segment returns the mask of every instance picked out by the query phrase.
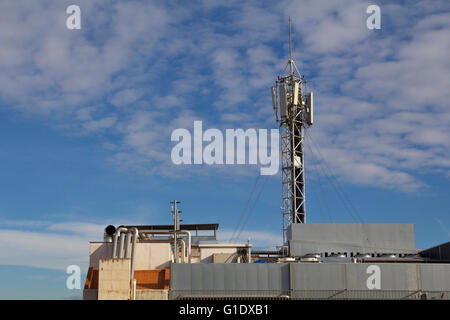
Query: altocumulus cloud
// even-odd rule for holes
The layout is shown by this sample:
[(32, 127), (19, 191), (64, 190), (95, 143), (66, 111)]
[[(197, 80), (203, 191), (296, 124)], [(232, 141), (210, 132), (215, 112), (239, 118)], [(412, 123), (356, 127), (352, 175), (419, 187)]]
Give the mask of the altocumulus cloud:
[[(65, 133), (91, 135), (107, 146), (114, 164), (136, 168), (152, 175), (179, 176), (209, 172), (198, 168), (180, 168), (172, 165), (170, 159), (170, 132), (176, 128), (190, 128), (194, 120), (203, 120), (211, 128), (272, 128), (274, 124), (268, 88), (286, 62), (286, 22), (289, 15), (294, 17), (295, 58), (316, 94), (316, 124), (310, 133), (339, 177), (348, 183), (412, 192), (427, 186), (416, 170), (448, 174), (450, 167), (448, 133), (450, 128), (448, 59), (446, 55), (450, 48), (450, 4), (446, 1), (413, 1), (406, 4), (381, 4), (382, 30), (375, 31), (366, 29), (366, 4), (356, 0), (334, 1), (282, 1), (275, 4), (262, 1), (226, 1), (189, 3), (181, 8), (176, 2), (144, 1), (77, 1), (82, 11), (82, 29), (75, 32), (65, 29), (65, 9), (71, 1), (2, 1), (0, 5), (0, 99), (5, 110), (47, 119)], [(312, 170), (317, 159), (309, 157)], [(219, 10), (222, 14), (218, 20), (214, 18)]]

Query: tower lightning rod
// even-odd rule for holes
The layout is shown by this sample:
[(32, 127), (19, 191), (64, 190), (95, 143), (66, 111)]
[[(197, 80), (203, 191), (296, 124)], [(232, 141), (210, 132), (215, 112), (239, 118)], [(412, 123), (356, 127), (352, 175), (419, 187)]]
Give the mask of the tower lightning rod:
[(289, 50), (290, 54), (289, 59), (290, 71), (290, 75), (292, 75), (293, 71), (293, 66), (292, 53), (291, 30), (291, 17), (289, 17)]

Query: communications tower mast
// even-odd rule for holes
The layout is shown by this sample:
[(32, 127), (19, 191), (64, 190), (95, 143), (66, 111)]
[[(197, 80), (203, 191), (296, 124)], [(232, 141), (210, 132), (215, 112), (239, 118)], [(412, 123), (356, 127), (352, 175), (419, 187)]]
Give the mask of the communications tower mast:
[(292, 57), (291, 26), (291, 18), (289, 18), (289, 60), (284, 70), (289, 66), (289, 73), (280, 75), (275, 82), (275, 86), (271, 87), (273, 107), (280, 130), (281, 140), (280, 151), (281, 149), (282, 181), (282, 206), (281, 208), (283, 216), (283, 243), (286, 244), (288, 226), (293, 223), (306, 223), (305, 188), (304, 145), (304, 130), (313, 124), (313, 92), (307, 93), (306, 82), (303, 75), (301, 75)]

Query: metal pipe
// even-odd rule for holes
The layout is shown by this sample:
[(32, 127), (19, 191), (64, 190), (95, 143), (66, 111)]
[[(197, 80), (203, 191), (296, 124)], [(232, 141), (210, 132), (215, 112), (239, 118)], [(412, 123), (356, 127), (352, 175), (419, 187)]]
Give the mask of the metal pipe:
[(125, 232), (129, 230), (128, 229), (123, 227), (121, 227), (117, 229), (116, 230), (113, 237), (113, 250), (112, 257), (113, 259), (116, 258), (117, 250), (117, 245), (118, 239), (121, 233), (121, 232)]
[(191, 263), (191, 248), (192, 244), (191, 243), (191, 235), (189, 231), (185, 230), (179, 230), (178, 233), (185, 234), (186, 234), (188, 242), (187, 244), (188, 248), (188, 262)]
[(178, 239), (177, 241), (181, 243), (182, 251), (182, 260), (183, 258), (182, 262), (185, 263), (186, 263), (186, 247), (185, 243), (183, 239)]
[(190, 264), (191, 260), (191, 249), (192, 243), (191, 238), (191, 234), (189, 231), (185, 230), (180, 230), (175, 232), (171, 230), (165, 231), (155, 231), (152, 230), (148, 231), (144, 231), (140, 233), (144, 235), (153, 234), (166, 234), (170, 235), (176, 233), (185, 234), (187, 237), (187, 254), (189, 262)]
[[(136, 292), (136, 281), (134, 278), (134, 269), (136, 246), (137, 239), (139, 235), (138, 229), (135, 226), (129, 229), (122, 227), (118, 228), (114, 234), (113, 241), (113, 252), (112, 257), (113, 259), (117, 257), (122, 259), (123, 246), (125, 241), (126, 248), (125, 246), (125, 258), (129, 258), (128, 251), (129, 253), (130, 240), (130, 236), (132, 242), (131, 246), (130, 263), (130, 276), (132, 296), (132, 300), (135, 300)], [(119, 241), (119, 247), (117, 251), (117, 244)], [(124, 237), (124, 233), (127, 232)]]
[[(177, 206), (177, 202), (175, 199), (173, 203), (174, 205), (173, 215), (174, 217), (174, 231), (178, 231), (177, 225), (178, 215)], [(177, 232), (174, 232), (174, 253), (175, 263), (178, 263), (179, 261), (178, 253), (177, 240)]]
[(130, 232), (127, 232), (125, 236), (125, 242), (124, 255), (123, 257), (125, 258), (129, 258), (130, 240), (130, 239), (132, 235)]
[(136, 243), (139, 233), (137, 228), (133, 227), (134, 228), (130, 228), (130, 234), (131, 232), (133, 233), (131, 250), (131, 254), (130, 271), (130, 279), (133, 280), (134, 278), (134, 271), (135, 265), (134, 267), (135, 257), (136, 247)]
[(132, 282), (132, 300), (136, 300), (136, 279), (133, 279)]
[(125, 236), (124, 233), (121, 233), (119, 237), (119, 241), (118, 254), (118, 258), (123, 258), (123, 252), (124, 240)]
[(192, 244), (191, 239), (191, 235), (190, 231), (184, 230), (175, 231), (171, 230), (163, 231), (157, 231), (151, 230), (145, 231), (147, 230), (141, 230), (140, 234), (144, 235), (153, 234), (168, 234), (168, 235), (176, 233), (184, 234), (187, 236), (187, 240), (188, 262), (191, 263), (191, 248)]

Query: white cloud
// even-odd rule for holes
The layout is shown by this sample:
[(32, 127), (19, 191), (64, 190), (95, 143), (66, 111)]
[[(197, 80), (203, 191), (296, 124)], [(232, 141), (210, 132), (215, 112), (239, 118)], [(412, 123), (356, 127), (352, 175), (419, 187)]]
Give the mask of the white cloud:
[(9, 230), (1, 230), (0, 237), (0, 249), (4, 253), (1, 262), (1, 264), (37, 267), (52, 269), (64, 269), (73, 264), (85, 266), (88, 260), (89, 250), (89, 239), (73, 236), (68, 236)]
[(93, 132), (105, 129), (107, 129), (113, 126), (116, 122), (117, 118), (114, 116), (110, 116), (97, 120), (91, 120), (83, 124), (88, 133), (89, 132)]
[[(450, 167), (448, 145), (450, 113), (446, 110), (450, 96), (448, 71), (450, 67), (446, 53), (450, 50), (448, 5), (444, 0), (429, 4), (417, 0), (414, 6), (382, 4), (382, 31), (373, 31), (366, 28), (366, 4), (356, 0), (340, 1), (284, 1), (270, 7), (258, 1), (205, 3), (201, 8), (193, 4), (174, 10), (173, 4), (156, 4), (145, 1), (105, 2), (80, 1), (86, 27), (76, 33), (65, 29), (65, 15), (58, 1), (48, 3), (3, 1), (0, 6), (0, 99), (12, 109), (51, 118), (57, 127), (84, 134), (111, 132), (117, 141), (101, 141), (113, 154), (110, 160), (120, 166), (132, 167), (147, 173), (174, 176), (198, 172), (197, 168), (174, 168), (170, 162), (170, 131), (179, 127), (190, 128), (194, 120), (202, 120), (217, 128), (228, 124), (237, 127), (275, 127), (268, 88), (287, 61), (287, 16), (293, 16), (294, 56), (316, 94), (316, 124), (311, 130), (326, 156), (336, 160), (331, 163), (337, 175), (346, 182), (404, 191), (414, 191), (426, 185), (416, 172), (448, 172)], [(209, 13), (218, 9), (224, 10), (223, 19), (211, 20)], [(112, 108), (106, 101), (116, 106), (125, 108)]]
[[(448, 14), (433, 13), (442, 3), (427, 7), (425, 15), (407, 7), (382, 5), (382, 30), (378, 33), (366, 30), (364, 23), (356, 22), (355, 17), (364, 17), (363, 11), (358, 15), (355, 10), (360, 10), (361, 5), (352, 0), (342, 3), (316, 2), (310, 10), (303, 10), (301, 14), (308, 16), (296, 23), (303, 42), (301, 55), (304, 59), (306, 68), (311, 62), (320, 61), (314, 70), (317, 74), (310, 83), (316, 93), (316, 124), (311, 130), (328, 162), (340, 178), (347, 182), (384, 188), (412, 192), (423, 189), (426, 185), (417, 173), (446, 172), (448, 168), (448, 135), (449, 129), (447, 102), (450, 97), (448, 89), (450, 79), (447, 74), (450, 66), (445, 54), (450, 48)], [(320, 19), (328, 21), (320, 24), (320, 28), (308, 28), (308, 19)], [(350, 29), (340, 35), (339, 30), (347, 25)], [(348, 17), (352, 21), (345, 21), (344, 16), (353, 11)], [(395, 29), (390, 24), (391, 20), (395, 22)]]
[[(144, 57), (150, 57), (155, 51), (155, 45), (164, 34), (164, 28), (170, 19), (165, 10), (151, 3), (104, 3), (96, 5), (89, 1), (81, 1), (82, 17), (87, 20), (79, 32), (68, 31), (65, 27), (65, 9), (56, 0), (43, 3), (24, 1), (4, 1), (0, 6), (1, 11), (0, 24), (0, 46), (3, 57), (0, 61), (1, 74), (0, 79), (2, 97), (22, 110), (50, 114), (57, 111), (65, 113), (91, 100), (103, 99), (114, 84), (112, 77), (115, 73), (125, 71)], [(125, 91), (116, 97), (115, 103), (130, 103), (138, 97), (135, 91)], [(103, 15), (105, 10), (112, 15), (105, 19)], [(146, 41), (140, 41), (145, 35)], [(95, 39), (88, 39), (89, 34)], [(92, 27), (99, 29), (96, 33)]]
[[(348, 0), (344, 1), (303, 1), (299, 2), (294, 6), (286, 1), (284, 9), (285, 14), (294, 17), (293, 23), (300, 34), (305, 45), (306, 51), (311, 51), (315, 53), (331, 53), (345, 51), (363, 41), (368, 35), (369, 30), (366, 27), (366, 16), (365, 11), (368, 5), (359, 1)], [(303, 47), (298, 51), (301, 55)], [(296, 49), (300, 49), (298, 45)]]
[(57, 223), (53, 224), (46, 222), (42, 222), (30, 224), (16, 221), (15, 227), (32, 227), (41, 226), (39, 231), (28, 231), (8, 229), (0, 229), (0, 249), (3, 254), (0, 264), (11, 265), (19, 265), (52, 269), (64, 270), (70, 265), (74, 264), (86, 269), (89, 259), (89, 241), (101, 241), (104, 227), (100, 225), (94, 224), (77, 222), (67, 223)]
[[(183, 101), (181, 97), (180, 96), (172, 95), (167, 95), (169, 96), (155, 98), (155, 104), (160, 108), (168, 108), (172, 107), (181, 106), (183, 105)], [(181, 93), (178, 86), (174, 86), (174, 92), (177, 94)]]
[(118, 92), (114, 94), (114, 95), (110, 100), (112, 104), (116, 106), (121, 107), (125, 106), (138, 100), (141, 95), (137, 90), (131, 89), (126, 89)]
[(105, 227), (104, 225), (95, 224), (83, 222), (66, 222), (64, 223), (54, 223), (47, 227), (47, 230), (50, 231), (67, 232), (71, 234), (80, 235), (90, 237), (93, 239), (100, 239)]

